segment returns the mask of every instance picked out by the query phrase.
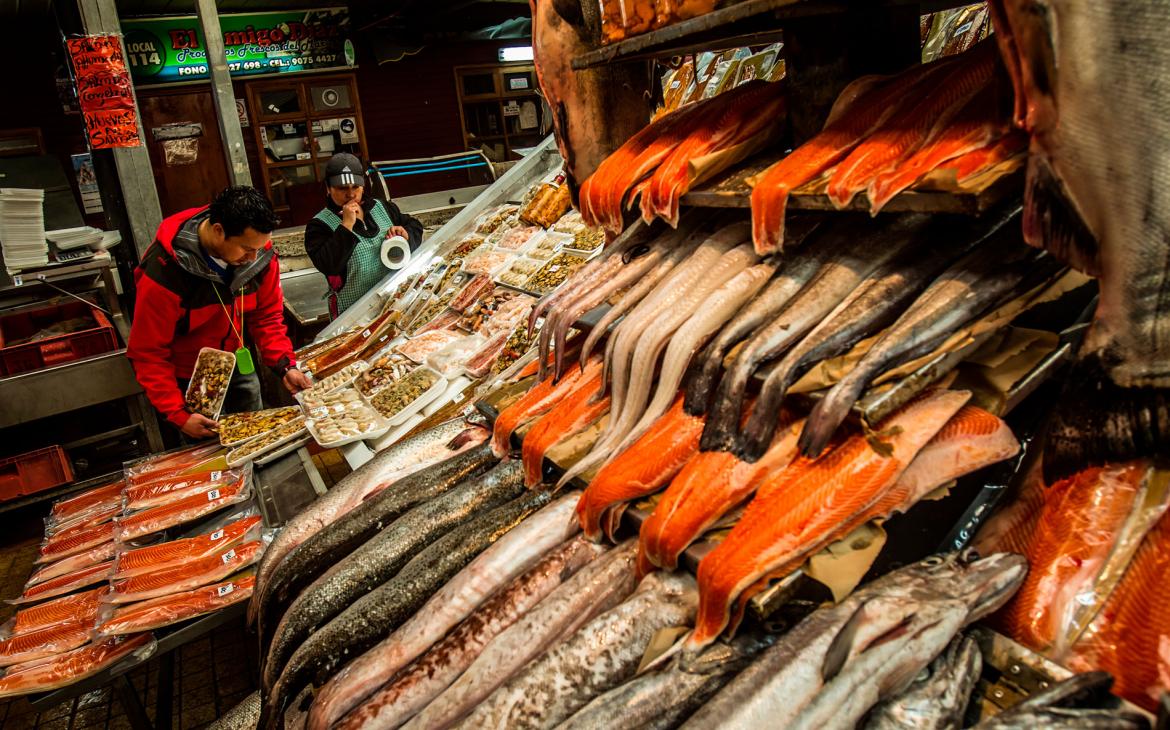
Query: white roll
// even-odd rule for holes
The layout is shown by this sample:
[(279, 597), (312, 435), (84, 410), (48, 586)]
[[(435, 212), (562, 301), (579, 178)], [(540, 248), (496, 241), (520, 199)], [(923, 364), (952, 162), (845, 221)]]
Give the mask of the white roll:
[(404, 268), (411, 261), (411, 252), (408, 241), (399, 235), (386, 238), (381, 247), (380, 255), (382, 263), (389, 269), (396, 270)]

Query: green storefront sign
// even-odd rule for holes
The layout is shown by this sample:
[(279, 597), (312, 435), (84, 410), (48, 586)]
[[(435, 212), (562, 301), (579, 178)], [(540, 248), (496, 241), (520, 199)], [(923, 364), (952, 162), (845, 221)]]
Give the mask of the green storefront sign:
[[(220, 16), (228, 66), (231, 76), (245, 76), (352, 67), (354, 63), (353, 45), (349, 37), (349, 17), (347, 8), (330, 8), (303, 11), (226, 14)], [(205, 79), (209, 76), (203, 32), (195, 16), (122, 20), (122, 26), (127, 53), (127, 64), (136, 85)]]

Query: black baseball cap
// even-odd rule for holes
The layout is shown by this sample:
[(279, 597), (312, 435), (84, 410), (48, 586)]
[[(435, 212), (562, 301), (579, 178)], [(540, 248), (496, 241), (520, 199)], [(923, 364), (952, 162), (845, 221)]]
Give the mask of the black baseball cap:
[(325, 173), (327, 185), (333, 187), (347, 185), (364, 185), (364, 173), (365, 167), (355, 155), (348, 153), (337, 153), (331, 157), (326, 166)]

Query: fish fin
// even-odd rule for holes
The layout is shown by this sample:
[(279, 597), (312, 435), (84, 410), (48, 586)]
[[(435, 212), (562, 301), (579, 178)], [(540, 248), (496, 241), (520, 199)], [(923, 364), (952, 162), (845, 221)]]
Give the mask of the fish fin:
[(604, 530), (607, 537), (610, 541), (616, 544), (618, 542), (616, 535), (621, 523), (622, 518), (629, 505), (629, 502), (621, 502), (610, 507), (606, 512), (604, 519)]
[(867, 618), (866, 609), (869, 601), (861, 603), (837, 633), (826, 651), (821, 670), (823, 683), (827, 683), (837, 676), (845, 664), (852, 651), (858, 633), (863, 622)]
[(1024, 237), (1029, 244), (1047, 250), (1058, 259), (1091, 276), (1100, 276), (1100, 253), (1097, 240), (1066, 194), (1064, 187), (1042, 155), (1037, 153), (1033, 144), (1033, 152), (1029, 156), (1025, 197), (1025, 212), (1023, 222)]
[(1170, 395), (1166, 390), (1152, 387), (1121, 388), (1108, 376), (1110, 361), (1116, 359), (1107, 352), (1093, 352), (1083, 356), (1074, 363), (1065, 382), (1064, 391), (1050, 424), (1043, 456), (1044, 479), (1048, 484), (1080, 472), (1090, 466), (1170, 454)]

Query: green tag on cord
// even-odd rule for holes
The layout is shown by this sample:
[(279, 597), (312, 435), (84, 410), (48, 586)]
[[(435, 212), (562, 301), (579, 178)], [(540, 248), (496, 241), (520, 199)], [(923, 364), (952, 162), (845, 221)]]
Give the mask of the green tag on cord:
[(239, 372), (244, 375), (251, 374), (256, 370), (249, 350), (245, 347), (241, 347), (235, 351), (236, 362)]

